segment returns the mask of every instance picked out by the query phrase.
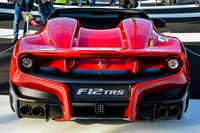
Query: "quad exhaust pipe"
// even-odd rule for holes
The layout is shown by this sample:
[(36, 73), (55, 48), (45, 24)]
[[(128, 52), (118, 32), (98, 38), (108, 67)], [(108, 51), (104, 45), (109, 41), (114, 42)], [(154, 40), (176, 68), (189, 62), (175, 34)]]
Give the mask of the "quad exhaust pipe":
[(39, 106), (35, 106), (31, 107), (29, 105), (25, 104), (24, 104), (22, 105), (21, 105), (19, 109), (19, 113), (23, 116), (26, 116), (31, 115), (37, 117), (42, 116), (44, 112), (44, 109), (43, 108)]
[(166, 117), (170, 115), (173, 116), (177, 117), (181, 114), (181, 110), (180, 107), (176, 106), (172, 106), (169, 108), (168, 108), (164, 106), (160, 106), (162, 107), (158, 108), (158, 112), (157, 112), (160, 118), (161, 117)]
[(167, 107), (163, 106), (161, 106), (158, 110), (158, 115), (161, 117), (167, 117), (169, 115), (169, 111)]
[(21, 115), (29, 115), (30, 114), (30, 110), (31, 110), (30, 106), (29, 106), (25, 104), (21, 106), (20, 105), (19, 111)]
[(181, 109), (177, 106), (174, 106), (170, 107), (170, 114), (173, 116), (179, 116), (181, 113)]
[(43, 113), (43, 109), (39, 106), (34, 106), (31, 110), (31, 114), (34, 116), (41, 116)]

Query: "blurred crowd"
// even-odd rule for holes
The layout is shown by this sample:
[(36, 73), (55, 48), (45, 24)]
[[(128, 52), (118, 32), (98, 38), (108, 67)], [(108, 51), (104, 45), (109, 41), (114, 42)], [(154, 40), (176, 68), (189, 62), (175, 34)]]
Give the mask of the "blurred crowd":
[[(41, 16), (41, 17), (44, 22), (53, 11), (54, 9), (53, 3), (57, 0), (7, 0), (8, 4), (13, 4), (15, 5), (15, 9), (13, 25), (13, 34), (14, 38), (13, 38), (12, 42), (16, 42), (18, 41), (19, 27), (20, 20), (22, 19), (22, 12), (31, 12), (31, 10), (34, 6), (34, 3), (38, 5), (38, 11)], [(139, 6), (141, 6), (141, 0), (119, 0), (119, 5), (117, 5), (121, 8), (135, 8)], [(160, 0), (163, 5), (167, 6), (171, 5), (175, 5), (179, 2), (176, 0)], [(115, 0), (110, 0), (108, 4), (112, 6), (117, 4)], [(27, 34), (27, 24), (25, 21), (24, 26), (24, 30), (23, 35)], [(200, 6), (200, 0), (195, 0), (195, 5)], [(91, 0), (91, 6), (95, 6), (95, 0)], [(77, 5), (82, 6), (82, 0), (78, 0), (79, 4)], [(157, 0), (155, 0), (155, 5), (157, 4)], [(81, 5), (80, 3), (81, 1)], [(67, 3), (67, 0), (66, 1)]]

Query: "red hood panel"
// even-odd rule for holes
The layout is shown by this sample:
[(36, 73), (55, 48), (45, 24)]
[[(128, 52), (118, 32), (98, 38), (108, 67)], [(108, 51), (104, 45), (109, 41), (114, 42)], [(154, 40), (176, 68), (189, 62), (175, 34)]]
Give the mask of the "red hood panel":
[(109, 29), (99, 30), (95, 30), (83, 28), (81, 28), (79, 32), (79, 34), (77, 43), (76, 47), (124, 47), (123, 42), (122, 36), (121, 34), (121, 30), (119, 28)]
[(149, 20), (139, 19), (127, 19), (123, 21), (122, 20), (122, 24), (121, 22), (123, 29), (124, 27), (125, 34), (127, 38), (127, 42), (128, 46), (133, 48), (135, 49), (142, 48), (146, 47), (151, 36), (152, 32), (152, 26), (151, 22), (147, 21)]
[[(111, 48), (115, 47), (132, 48), (134, 49), (143, 48), (147, 46), (149, 38), (151, 37), (152, 29), (151, 21), (150, 23), (149, 21), (142, 19), (134, 19), (130, 18), (122, 21), (116, 28), (104, 29), (95, 29), (83, 28), (79, 22), (77, 20), (69, 18), (56, 18), (58, 19), (53, 19), (48, 21), (47, 24), (46, 28), (48, 28), (43, 32), (48, 32), (49, 36), (50, 37), (52, 41), (51, 45), (52, 45), (59, 48), (80, 47), (104, 47)], [(47, 39), (47, 34), (42, 33), (40, 34), (44, 37), (41, 38)]]
[(57, 19), (52, 19), (47, 22), (47, 28), (51, 39), (54, 46), (60, 48), (66, 48), (70, 47), (70, 46), (73, 42), (74, 34), (75, 36), (75, 31), (78, 30), (80, 25), (77, 20), (70, 18), (55, 18)]

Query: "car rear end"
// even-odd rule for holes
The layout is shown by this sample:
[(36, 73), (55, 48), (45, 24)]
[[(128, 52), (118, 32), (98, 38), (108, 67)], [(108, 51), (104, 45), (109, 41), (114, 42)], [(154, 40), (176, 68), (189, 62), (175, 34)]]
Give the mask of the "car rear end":
[(61, 18), (57, 19), (52, 19), (48, 21), (41, 31), (33, 35), (21, 38), (14, 49), (11, 61), (10, 78), (10, 98), (11, 108), (15, 111), (19, 118), (36, 118), (60, 120), (70, 120), (74, 118), (117, 119), (127, 119), (133, 121), (163, 119), (181, 119), (182, 115), (187, 109), (189, 98), (189, 69), (187, 56), (183, 46), (177, 38), (161, 35), (156, 31), (154, 31), (150, 21), (141, 18), (135, 19), (131, 18), (121, 21), (116, 28), (91, 29), (83, 27), (77, 20), (66, 18)]

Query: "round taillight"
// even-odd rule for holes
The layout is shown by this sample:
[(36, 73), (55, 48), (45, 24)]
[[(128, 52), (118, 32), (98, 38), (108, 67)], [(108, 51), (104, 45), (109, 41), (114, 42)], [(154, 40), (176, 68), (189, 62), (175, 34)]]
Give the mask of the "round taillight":
[(178, 60), (174, 59), (170, 59), (168, 62), (168, 67), (171, 69), (177, 69), (179, 67), (179, 63)]
[(18, 63), (19, 67), (22, 71), (30, 71), (34, 69), (36, 65), (36, 61), (34, 57), (35, 56), (33, 56), (29, 54), (25, 54), (21, 56)]
[(167, 69), (169, 71), (173, 73), (179, 71), (181, 69), (182, 65), (182, 61), (180, 57), (176, 55), (172, 55), (174, 56), (170, 56), (165, 59), (165, 66)]

